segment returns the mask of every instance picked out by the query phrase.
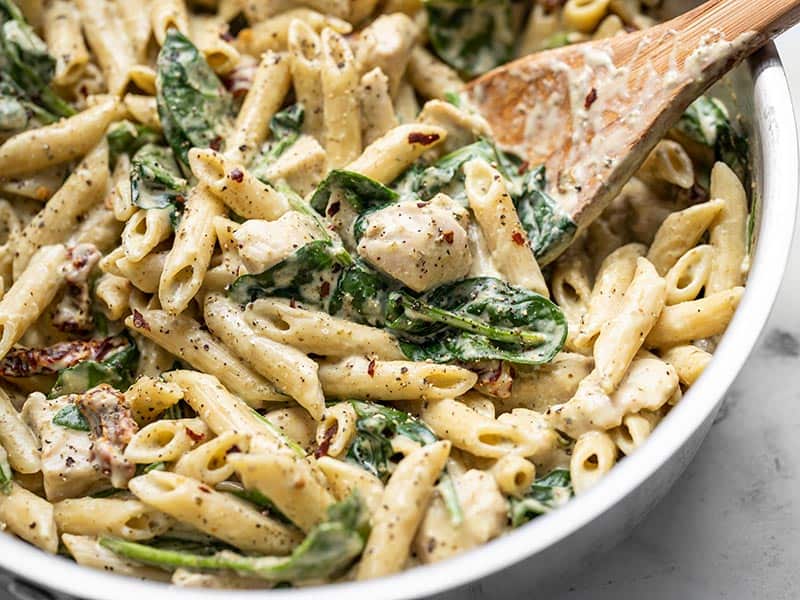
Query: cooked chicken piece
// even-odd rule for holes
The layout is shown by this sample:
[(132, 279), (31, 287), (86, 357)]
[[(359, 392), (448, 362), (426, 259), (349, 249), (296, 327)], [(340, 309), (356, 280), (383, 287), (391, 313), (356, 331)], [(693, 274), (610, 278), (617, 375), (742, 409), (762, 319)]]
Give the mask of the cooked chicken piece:
[(124, 449), (138, 430), (138, 426), (134, 419), (122, 393), (106, 384), (102, 384), (73, 398), (75, 403), (88, 421), (91, 431), (90, 436), (93, 442), (92, 455), (99, 465), (103, 474), (109, 477), (113, 486), (117, 488), (125, 487), (129, 479), (135, 475), (135, 465), (123, 457)]
[(439, 561), (484, 543), (500, 535), (506, 525), (508, 506), (506, 501), (500, 492), (493, 476), (485, 472), (472, 469), (452, 480), (464, 515), (460, 525), (454, 525), (441, 494), (441, 483), (438, 487), (415, 539), (414, 547), (417, 555), (424, 564)]
[(448, 198), (441, 194), (429, 202), (404, 201), (392, 204), (369, 215), (366, 227), (358, 245), (358, 253), (374, 267), (404, 284), (415, 291), (422, 292), (446, 283), (463, 278), (469, 273), (472, 263), (468, 239), (458, 207)]

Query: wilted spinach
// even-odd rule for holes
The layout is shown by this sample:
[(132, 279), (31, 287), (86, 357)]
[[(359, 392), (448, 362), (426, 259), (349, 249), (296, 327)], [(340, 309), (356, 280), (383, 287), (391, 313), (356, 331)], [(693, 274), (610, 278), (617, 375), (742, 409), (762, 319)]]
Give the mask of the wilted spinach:
[(435, 362), (463, 361), (468, 362), (490, 359), (500, 359), (519, 364), (540, 364), (550, 361), (563, 345), (567, 332), (566, 320), (559, 307), (543, 296), (490, 277), (479, 277), (441, 286), (417, 299), (404, 292), (394, 292), (389, 295), (386, 325), (401, 338), (401, 349), (412, 360), (431, 360)]
[(545, 171), (543, 166), (527, 172), (522, 180), (520, 192), (513, 198), (521, 224), (525, 229), (531, 248), (540, 264), (546, 264), (558, 256), (572, 240), (578, 228), (570, 215), (560, 207), (556, 201), (545, 192)]
[(343, 265), (351, 263), (353, 259), (343, 250), (327, 240), (315, 240), (301, 247), (291, 255), (276, 265), (259, 274), (241, 276), (228, 288), (228, 296), (242, 305), (261, 297), (274, 296), (295, 299), (326, 310)]
[(321, 214), (324, 214), (330, 197), (334, 190), (340, 191), (344, 197), (354, 208), (359, 213), (374, 208), (380, 207), (395, 201), (399, 198), (398, 194), (389, 188), (365, 175), (355, 172), (338, 169), (334, 169), (326, 177), (317, 188), (311, 198), (311, 206)]
[(356, 426), (356, 433), (347, 452), (347, 459), (374, 475), (385, 482), (390, 476), (390, 460), (393, 454), (391, 439), (397, 435), (401, 435), (423, 445), (433, 443), (438, 439), (426, 425), (408, 413), (386, 406), (369, 402), (349, 400), (357, 415)]
[(569, 469), (555, 469), (547, 475), (536, 480), (522, 498), (511, 497), (509, 511), (512, 527), (517, 527), (535, 518), (567, 503), (573, 494)]
[(701, 96), (690, 105), (682, 115), (675, 129), (679, 132), (695, 142), (713, 149), (715, 160), (724, 162), (735, 172), (742, 182), (746, 181), (748, 174), (748, 165), (749, 147), (747, 139), (734, 128), (723, 103), (717, 99), (706, 96)]
[(473, 159), (480, 158), (497, 167), (509, 182), (512, 174), (507, 171), (513, 159), (501, 152), (488, 140), (481, 139), (471, 144), (460, 148), (441, 158), (432, 165), (415, 165), (398, 178), (391, 186), (403, 197), (425, 201), (432, 199), (437, 193), (444, 193), (464, 206), (468, 204), (464, 186), (465, 176), (462, 168), (464, 164)]
[(425, 5), (428, 16), (428, 36), (436, 54), (466, 77), (474, 77), (510, 60), (516, 36), (510, 0), (426, 0)]
[(268, 183), (267, 171), (270, 165), (298, 140), (300, 135), (305, 113), (302, 104), (296, 103), (276, 113), (270, 121), (269, 127), (271, 135), (271, 139), (265, 150), (254, 159), (249, 169), (252, 174), (263, 182)]
[(135, 155), (138, 150), (147, 144), (156, 144), (160, 142), (162, 138), (160, 133), (146, 125), (134, 123), (126, 119), (113, 124), (106, 135), (112, 160), (112, 163), (120, 154), (127, 154), (131, 157)]
[(90, 425), (75, 403), (69, 403), (59, 410), (53, 417), (52, 422), (57, 425), (78, 431), (90, 432)]
[(551, 360), (562, 346), (567, 332), (566, 320), (558, 307), (543, 296), (490, 277), (475, 278), (441, 286), (420, 297), (416, 297), (327, 240), (316, 240), (300, 248), (283, 261), (260, 274), (240, 276), (228, 289), (228, 296), (242, 305), (264, 296), (274, 296), (295, 299), (347, 319), (389, 329), (400, 338), (402, 351), (411, 359), (443, 362), (501, 359), (520, 364), (539, 364)]
[(12, 491), (13, 474), (8, 459), (6, 450), (0, 444), (0, 493), (8, 495)]
[(69, 394), (85, 392), (101, 384), (106, 383), (123, 392), (130, 386), (139, 356), (138, 348), (134, 342), (130, 340), (130, 343), (117, 349), (107, 358), (100, 362), (92, 360), (87, 360), (60, 371), (53, 387), (48, 397), (53, 398)]
[(168, 32), (158, 57), (156, 82), (158, 111), (165, 137), (176, 157), (183, 165), (188, 165), (188, 152), (192, 147), (221, 149), (224, 132), (228, 126), (232, 110), (232, 100), (229, 93), (193, 43), (176, 29), (172, 28)]
[(211, 571), (224, 570), (273, 582), (325, 579), (335, 576), (347, 569), (362, 552), (369, 532), (369, 515), (361, 499), (356, 493), (348, 498), (329, 507), (327, 520), (313, 528), (302, 543), (287, 557), (256, 557), (239, 555), (232, 552), (216, 553), (191, 553), (179, 550), (170, 550), (108, 537), (100, 538), (100, 544), (119, 555), (135, 561), (169, 570), (180, 568)]
[(130, 180), (132, 201), (134, 205), (144, 209), (165, 209), (170, 211), (170, 217), (174, 225), (184, 208), (184, 199), (190, 185), (181, 175), (180, 167), (174, 157), (173, 152), (169, 148), (148, 143), (141, 147), (135, 154), (131, 164)]
[(36, 116), (42, 123), (50, 123), (64, 116), (70, 116), (75, 113), (74, 109), (51, 89), (49, 85), (55, 70), (55, 59), (49, 55), (46, 45), (26, 22), (22, 13), (11, 0), (0, 0), (0, 130), (14, 130), (24, 128), (27, 124), (30, 115)]
[(464, 206), (468, 205), (465, 188), (464, 164), (473, 159), (482, 159), (495, 167), (503, 177), (508, 191), (514, 201), (521, 223), (524, 227), (537, 260), (546, 263), (556, 257), (571, 240), (577, 228), (570, 215), (559, 206), (557, 202), (545, 192), (545, 172), (543, 167), (528, 170), (526, 164), (518, 157), (500, 150), (489, 140), (481, 139), (444, 156), (431, 166), (417, 165), (408, 170), (391, 185), (402, 197), (428, 201), (438, 193), (444, 193)]

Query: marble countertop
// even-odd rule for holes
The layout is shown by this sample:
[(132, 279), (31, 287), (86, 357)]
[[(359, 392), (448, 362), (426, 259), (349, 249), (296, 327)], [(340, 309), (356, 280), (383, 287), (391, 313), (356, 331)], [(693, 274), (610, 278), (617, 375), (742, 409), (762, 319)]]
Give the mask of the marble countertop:
[[(774, 311), (755, 351), (738, 378), (699, 453), (669, 494), (622, 544), (604, 556), (597, 556), (586, 570), (544, 591), (538, 583), (528, 581), (523, 564), (475, 583), (458, 592), (437, 596), (437, 600), (485, 600), (503, 598), (547, 598), (551, 600), (695, 600), (726, 599), (793, 600), (800, 597), (800, 312), (800, 234), (795, 235), (793, 255)], [(784, 34), (777, 42), (789, 74), (796, 114), (800, 114), (800, 59), (800, 26)], [(29, 598), (32, 594), (14, 584), (0, 571), (0, 598)]]

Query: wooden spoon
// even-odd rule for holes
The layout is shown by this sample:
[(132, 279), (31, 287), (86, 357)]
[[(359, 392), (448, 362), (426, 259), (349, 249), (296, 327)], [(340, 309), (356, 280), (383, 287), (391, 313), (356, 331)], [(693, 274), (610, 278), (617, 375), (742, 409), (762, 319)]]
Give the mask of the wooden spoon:
[[(533, 165), (546, 165), (547, 190), (574, 219), (580, 232), (596, 219), (691, 102), (739, 62), (782, 31), (800, 20), (800, 0), (711, 0), (691, 11), (650, 29), (529, 55), (493, 70), (467, 85), (467, 96), (488, 121), (501, 148), (513, 151)], [(564, 249), (564, 245), (545, 256), (545, 263), (553, 259)]]

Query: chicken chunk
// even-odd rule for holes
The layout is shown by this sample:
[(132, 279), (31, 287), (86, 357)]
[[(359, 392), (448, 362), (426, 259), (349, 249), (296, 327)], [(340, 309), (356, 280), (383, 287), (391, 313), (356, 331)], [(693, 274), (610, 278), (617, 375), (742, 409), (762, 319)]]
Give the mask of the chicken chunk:
[(430, 563), (442, 560), (491, 540), (502, 533), (507, 521), (508, 504), (500, 492), (494, 478), (486, 472), (473, 469), (453, 479), (454, 486), (463, 512), (463, 521), (458, 525), (453, 524), (438, 486), (424, 519), (418, 531), (414, 545), (417, 555), (423, 563)]
[(247, 221), (238, 228), (233, 235), (242, 263), (250, 274), (257, 274), (263, 272), (289, 256), (301, 247), (319, 238), (319, 227), (311, 217), (295, 211), (289, 211), (274, 221), (252, 219)]
[(124, 449), (138, 430), (138, 426), (134, 419), (122, 393), (106, 384), (102, 384), (77, 397), (73, 400), (87, 420), (91, 430), (90, 436), (93, 442), (92, 457), (100, 467), (101, 472), (109, 478), (113, 486), (117, 488), (127, 487), (127, 482), (135, 475), (135, 465), (123, 456)]
[(472, 260), (467, 234), (464, 226), (465, 216), (457, 205), (441, 194), (429, 202), (403, 201), (383, 208), (370, 215), (358, 246), (358, 254), (376, 268), (417, 292), (422, 292), (466, 276), (470, 271)]

